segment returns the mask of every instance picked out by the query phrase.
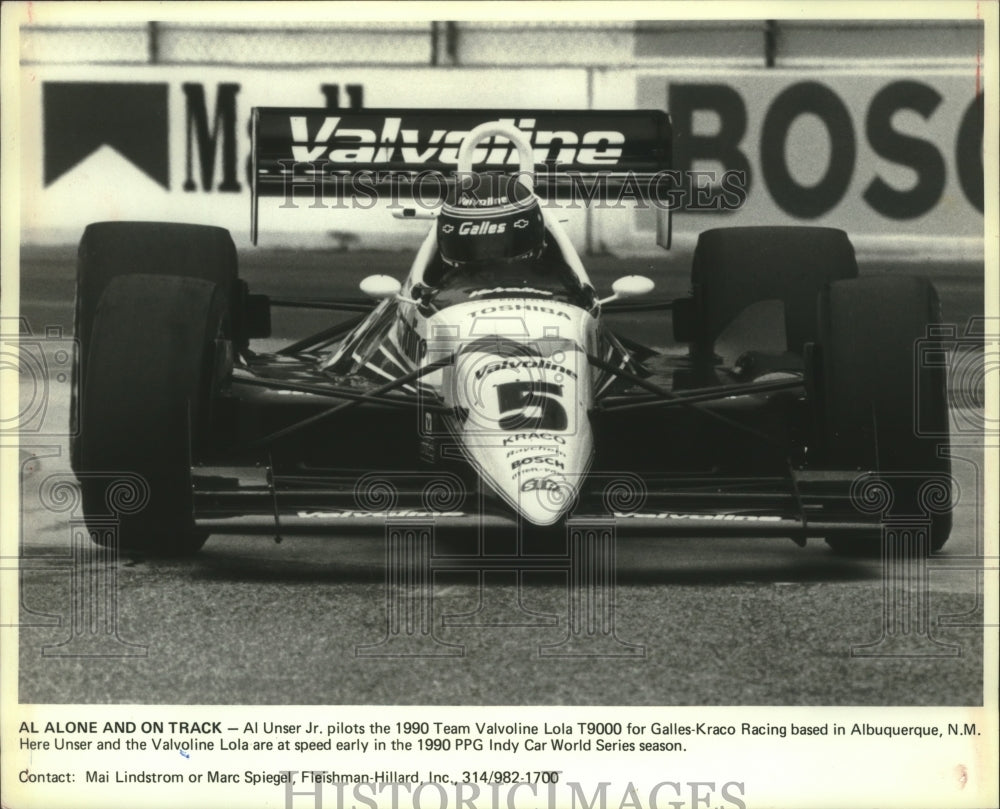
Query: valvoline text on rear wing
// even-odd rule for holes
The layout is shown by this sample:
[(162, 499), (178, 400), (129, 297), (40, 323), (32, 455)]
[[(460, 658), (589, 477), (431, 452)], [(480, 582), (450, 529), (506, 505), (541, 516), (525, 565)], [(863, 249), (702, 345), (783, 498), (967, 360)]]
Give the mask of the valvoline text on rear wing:
[[(577, 197), (587, 204), (615, 195), (628, 183), (630, 199), (646, 199), (658, 193), (650, 182), (670, 168), (672, 136), (669, 116), (662, 110), (599, 111), (595, 110), (506, 110), (380, 109), (254, 108), (252, 115), (252, 236), (256, 242), (258, 197), (361, 193), (367, 198), (412, 197), (441, 187), (425, 180), (450, 178), (457, 169), (459, 148), (468, 133), (479, 124), (500, 121), (514, 125), (528, 136), (534, 155), (535, 191), (543, 199)], [(521, 167), (518, 150), (499, 135), (474, 151), (473, 166), (476, 171), (517, 172)]]

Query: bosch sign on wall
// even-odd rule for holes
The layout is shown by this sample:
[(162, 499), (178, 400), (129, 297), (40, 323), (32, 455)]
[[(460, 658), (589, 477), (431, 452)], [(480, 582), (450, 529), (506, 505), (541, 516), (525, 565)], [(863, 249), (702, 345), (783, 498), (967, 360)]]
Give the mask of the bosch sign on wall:
[[(727, 225), (787, 221), (844, 227), (857, 234), (981, 238), (983, 227), (983, 92), (974, 61), (967, 70), (897, 71), (883, 68), (831, 70), (819, 75), (809, 71), (767, 70), (737, 74), (728, 72), (651, 75), (634, 72), (605, 79), (600, 94), (611, 97), (631, 84), (638, 106), (659, 102), (669, 106), (675, 129), (674, 164), (679, 170), (712, 172), (733, 168), (746, 174), (747, 202), (740, 211), (725, 215)], [(708, 204), (677, 219), (694, 232), (721, 224)]]

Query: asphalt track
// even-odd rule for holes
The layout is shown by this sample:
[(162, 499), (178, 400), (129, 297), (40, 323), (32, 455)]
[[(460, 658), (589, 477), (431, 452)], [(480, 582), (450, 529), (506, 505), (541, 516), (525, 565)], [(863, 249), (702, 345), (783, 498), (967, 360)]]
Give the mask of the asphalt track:
[[(618, 545), (614, 643), (596, 650), (613, 656), (551, 656), (568, 634), (568, 593), (564, 571), (524, 571), (518, 584), (514, 573), (437, 572), (434, 581), (434, 644), (422, 650), (446, 654), (436, 657), (365, 655), (362, 649), (386, 638), (387, 586), (383, 543), (344, 536), (288, 539), (280, 545), (261, 537), (213, 537), (197, 557), (179, 562), (125, 558), (111, 571), (94, 561), (83, 562), (83, 579), (71, 577), (72, 521), (41, 498), (43, 483), (69, 473), (65, 437), (39, 437), (24, 448), (21, 553), (20, 701), (48, 703), (286, 704), (866, 705), (978, 705), (982, 700), (981, 484), (982, 440), (971, 431), (979, 416), (972, 393), (960, 384), (951, 394), (956, 407), (954, 467), (960, 493), (952, 537), (942, 553), (929, 561), (927, 585), (912, 593), (930, 621), (901, 628), (885, 621), (881, 562), (838, 558), (818, 539), (800, 549), (787, 539), (622, 539)], [(255, 290), (297, 296), (355, 294), (357, 279), (374, 270), (402, 275), (407, 253), (305, 253), (262, 251), (245, 256), (241, 272)], [(26, 250), (22, 257), (22, 313), (36, 336), (55, 325), (72, 332), (73, 249)], [(106, 581), (112, 571), (114, 600), (100, 616), (116, 626), (117, 639), (97, 658), (74, 644), (74, 596), (83, 581)], [(931, 274), (942, 295), (945, 318), (959, 328), (982, 308), (982, 268), (957, 264), (933, 267)], [(600, 290), (619, 274), (644, 271), (658, 279), (658, 291), (668, 295), (685, 291), (687, 267), (677, 260), (627, 261), (604, 257), (589, 263)], [(48, 380), (46, 421), (64, 423), (69, 391), (53, 370)], [(325, 319), (296, 311), (274, 323), (280, 336), (323, 326)], [(628, 324), (630, 335), (662, 345), (665, 325), (654, 320)], [(868, 265), (862, 272), (906, 272), (907, 265)]]

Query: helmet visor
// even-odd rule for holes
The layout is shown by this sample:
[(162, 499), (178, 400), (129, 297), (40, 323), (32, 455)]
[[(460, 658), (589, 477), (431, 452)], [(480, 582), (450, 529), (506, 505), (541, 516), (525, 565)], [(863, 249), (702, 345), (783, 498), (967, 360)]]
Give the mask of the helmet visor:
[(443, 210), (438, 221), (438, 243), (442, 257), (451, 264), (476, 262), (514, 260), (539, 254), (544, 245), (544, 225), (540, 209), (536, 205), (511, 211), (495, 211), (485, 210), (455, 212)]

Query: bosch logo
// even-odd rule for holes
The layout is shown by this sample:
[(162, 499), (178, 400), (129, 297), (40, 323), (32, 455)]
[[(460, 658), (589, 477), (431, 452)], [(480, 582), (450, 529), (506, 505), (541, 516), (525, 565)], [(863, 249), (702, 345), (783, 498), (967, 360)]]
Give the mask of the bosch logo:
[(553, 456), (534, 456), (517, 460), (511, 463), (511, 469), (516, 469), (522, 466), (529, 465), (537, 465), (542, 464), (554, 467), (558, 469), (565, 469), (565, 464)]

